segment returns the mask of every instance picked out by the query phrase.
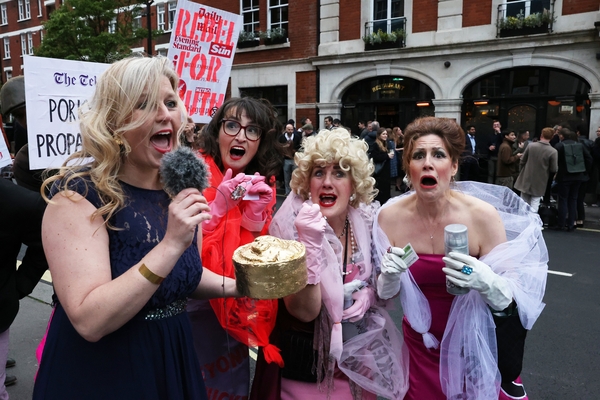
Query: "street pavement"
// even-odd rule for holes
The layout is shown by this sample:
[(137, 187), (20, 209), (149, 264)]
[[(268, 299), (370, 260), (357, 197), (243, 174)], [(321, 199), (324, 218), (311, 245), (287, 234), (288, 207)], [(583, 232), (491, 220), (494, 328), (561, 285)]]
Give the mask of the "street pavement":
[[(546, 307), (527, 338), (522, 378), (530, 399), (556, 400), (569, 398), (584, 399), (600, 399), (600, 382), (597, 375), (600, 370), (600, 343), (598, 333), (600, 329), (600, 303), (598, 295), (600, 284), (600, 269), (598, 245), (600, 241), (600, 207), (586, 207), (585, 227), (572, 232), (544, 230), (543, 234), (550, 254), (549, 273), (545, 298)], [(31, 399), (37, 363), (35, 350), (45, 331), (51, 310), (52, 286), (46, 281), (40, 281), (32, 294), (21, 301), (21, 308), (10, 330), (10, 345), (9, 356), (17, 360), (16, 366), (7, 370), (8, 375), (17, 375), (18, 382), (7, 389), (11, 400)], [(402, 315), (400, 310), (391, 314), (399, 327)], [(284, 200), (278, 195), (278, 205)]]

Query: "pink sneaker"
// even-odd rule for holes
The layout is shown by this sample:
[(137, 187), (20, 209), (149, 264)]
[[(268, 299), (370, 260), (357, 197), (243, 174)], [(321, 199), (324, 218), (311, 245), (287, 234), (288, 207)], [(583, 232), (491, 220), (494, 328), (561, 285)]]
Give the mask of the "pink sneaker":
[(520, 376), (512, 382), (502, 383), (501, 388), (499, 396), (499, 400), (515, 400), (513, 399), (522, 400), (528, 400), (528, 398), (521, 380)]

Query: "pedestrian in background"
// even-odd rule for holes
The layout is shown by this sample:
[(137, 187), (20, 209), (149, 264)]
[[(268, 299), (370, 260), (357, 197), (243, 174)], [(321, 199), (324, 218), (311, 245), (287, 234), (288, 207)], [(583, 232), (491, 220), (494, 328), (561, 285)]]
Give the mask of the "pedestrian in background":
[(525, 150), (520, 160), (520, 173), (515, 183), (515, 188), (521, 192), (520, 195), (523, 200), (531, 206), (534, 212), (538, 212), (540, 202), (546, 188), (548, 177), (554, 175), (558, 169), (558, 155), (557, 150), (550, 145), (550, 141), (553, 136), (554, 132), (552, 128), (549, 127), (542, 129), (539, 141), (531, 143)]
[(282, 145), (283, 163), (283, 172), (285, 192), (286, 197), (291, 192), (290, 183), (293, 171), (296, 167), (294, 160), (294, 153), (300, 149), (302, 141), (302, 137), (294, 129), (293, 125), (288, 123), (285, 127), (285, 131), (278, 137), (278, 141)]
[(584, 145), (578, 142), (576, 133), (567, 128), (562, 128), (559, 134), (561, 140), (555, 147), (558, 152), (558, 170), (556, 175), (556, 179), (558, 192), (558, 225), (554, 228), (561, 230), (570, 232), (576, 229), (577, 201), (580, 184), (588, 179), (587, 172), (593, 162), (592, 157)]
[[(9, 399), (5, 387), (16, 383), (17, 379), (14, 375), (7, 376), (5, 368), (15, 366), (15, 360), (8, 359), (9, 345), (9, 329), (19, 311), (19, 300), (31, 293), (48, 267), (42, 245), (41, 232), (41, 224), (46, 204), (39, 193), (15, 185), (12, 181), (0, 178), (0, 255), (0, 319), (0, 400)], [(17, 260), (22, 244), (26, 245), (27, 249), (20, 265), (17, 270)]]
[(511, 189), (513, 188), (513, 172), (518, 166), (519, 161), (523, 153), (519, 153), (513, 156), (512, 146), (516, 139), (514, 131), (502, 131), (503, 141), (499, 148), (496, 171), (496, 184), (508, 187)]
[(376, 188), (379, 190), (375, 200), (382, 204), (384, 204), (391, 196), (391, 189), (390, 166), (391, 160), (394, 156), (394, 149), (388, 148), (388, 143), (387, 132), (385, 128), (379, 128), (374, 142), (369, 145), (368, 153), (370, 157), (375, 165), (375, 170), (373, 176), (376, 182)]
[(210, 218), (208, 203), (197, 188), (186, 188), (172, 198), (164, 191), (159, 171), (163, 155), (178, 147), (177, 139), (188, 116), (178, 94), (178, 78), (171, 61), (164, 57), (149, 58), (132, 57), (114, 63), (100, 76), (94, 96), (80, 115), (82, 150), (71, 156), (56, 175), (46, 180), (44, 186), (52, 189), (42, 224), (42, 240), (53, 279), (56, 303), (33, 393), (33, 399), (64, 399), (87, 398), (118, 399), (207, 399), (206, 392), (194, 348), (190, 323), (185, 308), (188, 297), (203, 298), (239, 296), (234, 280), (203, 269), (200, 258), (201, 238), (197, 225)]

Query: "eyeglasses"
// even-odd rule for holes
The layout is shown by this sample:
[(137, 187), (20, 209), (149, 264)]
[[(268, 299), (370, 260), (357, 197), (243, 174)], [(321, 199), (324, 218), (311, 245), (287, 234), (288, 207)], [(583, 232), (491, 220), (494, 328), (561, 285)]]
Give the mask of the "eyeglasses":
[(242, 126), (239, 122), (232, 120), (223, 119), (219, 122), (223, 124), (223, 131), (229, 136), (237, 136), (242, 129), (244, 129), (245, 136), (247, 140), (254, 141), (259, 140), (262, 134), (262, 130), (258, 126), (252, 125)]

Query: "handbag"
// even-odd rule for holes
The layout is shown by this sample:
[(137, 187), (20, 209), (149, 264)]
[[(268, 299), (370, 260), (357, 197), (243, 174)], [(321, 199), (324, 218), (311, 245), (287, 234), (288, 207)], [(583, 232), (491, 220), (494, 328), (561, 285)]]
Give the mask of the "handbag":
[(385, 162), (380, 162), (382, 163), (376, 163), (374, 164), (375, 166), (374, 174), (377, 175), (382, 169), (385, 164)]

